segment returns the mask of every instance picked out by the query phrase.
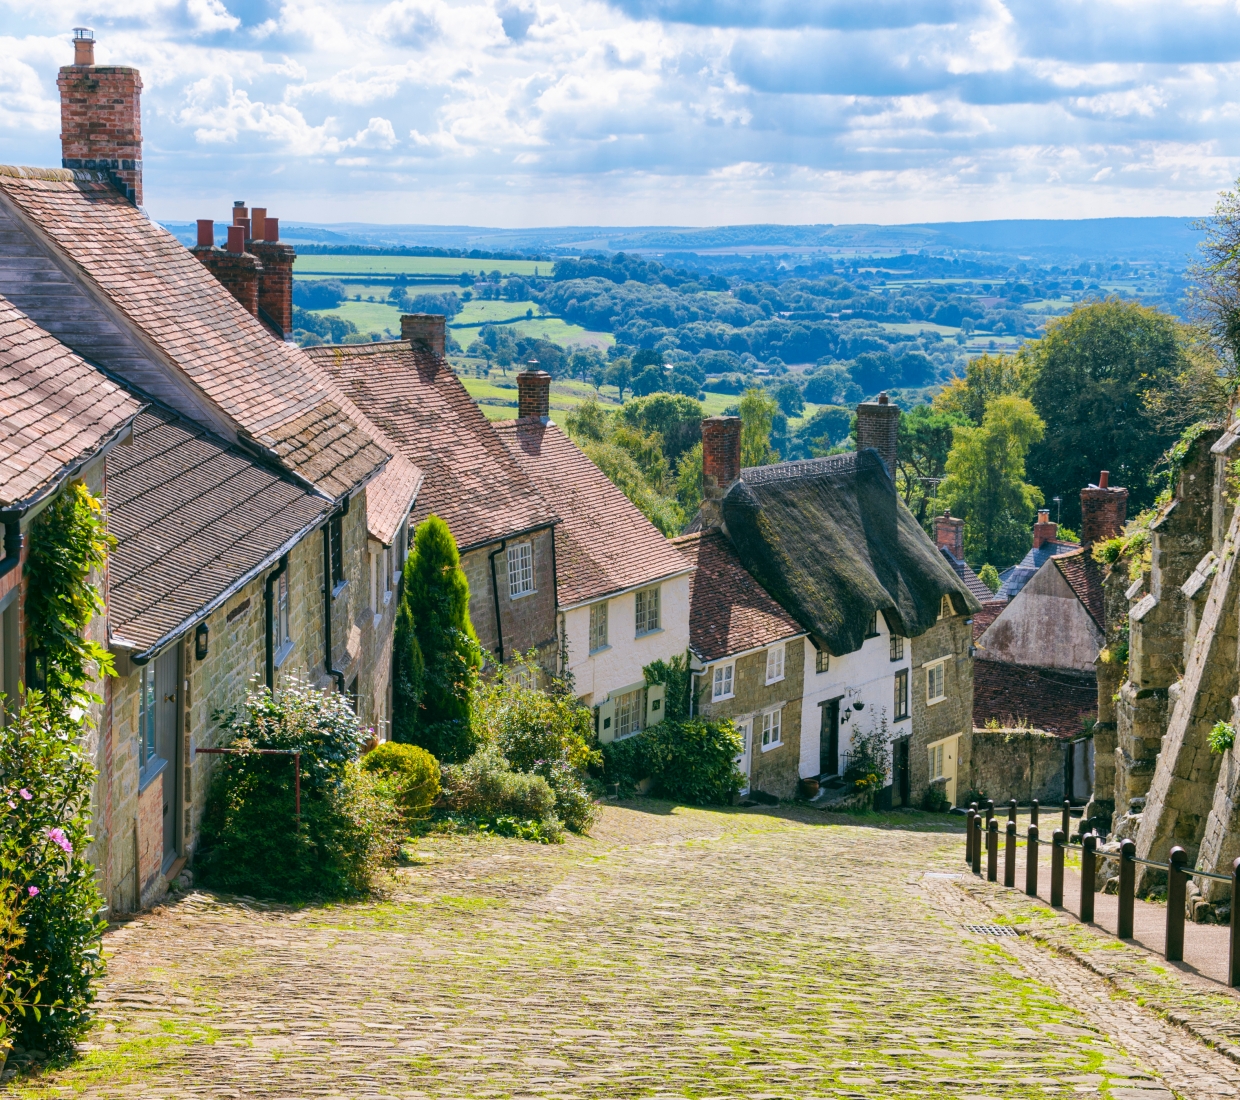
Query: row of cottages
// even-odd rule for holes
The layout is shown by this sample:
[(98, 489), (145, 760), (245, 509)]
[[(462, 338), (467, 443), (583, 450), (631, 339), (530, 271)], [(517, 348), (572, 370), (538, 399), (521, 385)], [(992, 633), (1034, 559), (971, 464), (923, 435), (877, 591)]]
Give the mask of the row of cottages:
[(197, 750), (218, 746), (222, 734), (212, 713), (238, 707), (248, 687), (296, 676), (349, 694), (363, 720), (381, 729), (388, 718), (395, 586), (422, 474), (317, 361), (289, 341), (292, 250), (280, 242), (277, 219), (238, 206), (223, 250), (208, 229), (198, 250), (188, 250), (143, 213), (139, 74), (136, 69), (95, 65), (88, 31), (77, 38), (75, 64), (60, 69), (64, 167), (51, 169), (0, 166), (0, 514), (5, 535), (0, 573), (0, 685), (12, 702), (22, 681), (38, 686), (39, 655), (24, 645), (25, 569), (33, 523), (64, 487), (79, 480), (106, 500), (108, 523), (118, 542), (100, 582), (107, 610), (90, 628), (115, 656), (118, 676), (104, 681), (88, 750), (98, 770), (92, 855), (105, 896), (116, 910), (134, 909), (157, 896), (195, 850), (211, 760)]

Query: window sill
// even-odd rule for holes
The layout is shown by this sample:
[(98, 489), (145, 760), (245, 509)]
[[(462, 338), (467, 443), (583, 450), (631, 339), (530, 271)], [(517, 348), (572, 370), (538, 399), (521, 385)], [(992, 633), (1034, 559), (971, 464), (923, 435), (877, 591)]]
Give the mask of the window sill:
[(735, 692), (724, 695), (714, 696), (708, 701), (711, 703), (718, 703), (730, 700), (735, 698)]
[(373, 614), (372, 625), (372, 629), (378, 629), (384, 620), (384, 615), (382, 611), (378, 611)]
[(333, 599), (337, 598), (348, 586), (348, 581), (347, 579), (334, 583), (331, 594)]
[(607, 644), (594, 649), (589, 650), (588, 656), (592, 657), (598, 654), (604, 653), (611, 649), (611, 645)]
[(931, 706), (947, 701), (947, 697), (945, 696), (930, 700), (927, 700), (927, 706)]
[(389, 605), (393, 597), (393, 593), (390, 589), (384, 593), (383, 603), (385, 607)]
[(760, 746), (763, 753), (783, 747), (783, 740)]
[(910, 715), (906, 713), (907, 714), (897, 715), (891, 721), (895, 722), (905, 721), (910, 719)]
[(273, 657), (273, 664), (276, 669), (279, 669), (294, 649), (294, 645), (291, 639), (277, 649)]
[(782, 675), (773, 679), (768, 679), (764, 682), (766, 686), (770, 686), (783, 681), (786, 677)]
[(635, 634), (635, 640), (639, 640), (663, 633), (663, 628), (659, 627), (652, 630)]
[(511, 603), (536, 594), (537, 590), (532, 589), (527, 591), (515, 594), (510, 591), (509, 597)]
[(143, 791), (160, 776), (168, 765), (167, 761), (161, 758), (154, 758), (140, 771), (139, 792)]

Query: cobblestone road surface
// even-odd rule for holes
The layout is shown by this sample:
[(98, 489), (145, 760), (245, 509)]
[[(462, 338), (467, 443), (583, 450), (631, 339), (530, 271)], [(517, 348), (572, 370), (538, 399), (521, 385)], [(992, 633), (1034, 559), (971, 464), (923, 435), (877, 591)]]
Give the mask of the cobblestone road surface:
[(15, 1096), (166, 1097), (746, 1097), (1110, 1097), (1119, 1100), (1239, 1095), (1240, 1068), (1126, 1000), (1118, 1004), (1098, 977), (1030, 942), (972, 934), (961, 925), (986, 921), (988, 911), (951, 885), (961, 868), (961, 838), (934, 825), (891, 827), (792, 810), (710, 812), (643, 803), (607, 807), (593, 837), (550, 848), (517, 841), (427, 839), (388, 900), (376, 904), (287, 910), (193, 894), (109, 935), (110, 966), (97, 1030), (82, 1060), (69, 1068), (7, 1085)]

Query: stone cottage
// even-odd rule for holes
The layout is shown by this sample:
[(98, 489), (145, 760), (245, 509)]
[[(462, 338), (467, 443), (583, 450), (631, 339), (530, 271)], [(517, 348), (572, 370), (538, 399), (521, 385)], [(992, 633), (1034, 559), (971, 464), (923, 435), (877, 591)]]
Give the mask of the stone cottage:
[[(349, 695), (364, 720), (382, 731), (388, 717), (393, 602), (366, 552), (377, 543), (395, 573), (421, 474), (308, 356), (285, 340), (281, 317), (291, 316), (291, 282), (274, 268), (265, 290), (239, 295), (216, 279), (208, 256), (188, 250), (141, 211), (140, 75), (131, 68), (94, 66), (92, 40), (78, 36), (75, 64), (61, 69), (63, 169), (0, 167), (0, 282), (19, 323), (44, 334), (33, 341), (19, 334), (11, 349), (19, 373), (50, 362), (72, 384), (79, 360), (90, 363), (134, 403), (123, 446), (112, 447), (86, 481), (106, 496), (109, 524), (119, 541), (103, 579), (107, 615), (96, 622), (117, 660), (118, 676), (99, 686), (105, 698), (92, 755), (100, 774), (94, 805), (94, 855), (104, 895), (117, 910), (148, 904), (194, 853), (212, 759), (194, 750), (217, 745), (221, 734), (211, 714), (237, 707), (251, 684), (275, 684), (292, 673)], [(8, 570), (5, 666), (25, 660), (20, 591)], [(248, 218), (228, 243), (255, 280), (263, 276)], [(27, 430), (64, 448), (59, 418), (34, 422)], [(274, 254), (277, 266), (292, 254), (276, 238)], [(18, 546), (20, 519), (5, 542)]]

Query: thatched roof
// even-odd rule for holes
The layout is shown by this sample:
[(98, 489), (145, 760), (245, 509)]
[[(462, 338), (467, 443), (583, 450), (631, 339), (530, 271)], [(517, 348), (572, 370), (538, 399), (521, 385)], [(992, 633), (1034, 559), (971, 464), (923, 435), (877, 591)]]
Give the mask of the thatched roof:
[(956, 613), (970, 614), (980, 606), (900, 499), (876, 450), (745, 469), (722, 501), (725, 528), (745, 568), (830, 654), (841, 655), (860, 649), (873, 612), (882, 611), (890, 628), (910, 638), (924, 633), (937, 623), (943, 595), (950, 596)]

